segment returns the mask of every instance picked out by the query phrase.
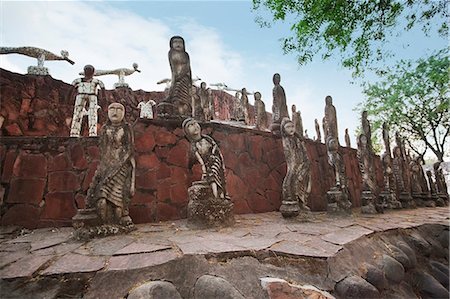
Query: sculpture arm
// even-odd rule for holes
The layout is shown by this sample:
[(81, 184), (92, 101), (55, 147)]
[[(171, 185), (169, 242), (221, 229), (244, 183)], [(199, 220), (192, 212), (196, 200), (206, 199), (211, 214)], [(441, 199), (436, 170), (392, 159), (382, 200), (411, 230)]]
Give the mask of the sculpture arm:
[(206, 175), (206, 166), (203, 159), (202, 158), (198, 151), (196, 151), (195, 154), (196, 157), (201, 166), (202, 170), (202, 180), (205, 179)]

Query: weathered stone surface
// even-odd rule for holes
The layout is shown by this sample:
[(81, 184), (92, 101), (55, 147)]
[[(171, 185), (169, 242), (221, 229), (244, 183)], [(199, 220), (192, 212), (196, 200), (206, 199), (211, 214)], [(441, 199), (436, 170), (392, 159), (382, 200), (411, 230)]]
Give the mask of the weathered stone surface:
[(45, 179), (13, 179), (10, 186), (10, 190), (8, 194), (8, 198), (6, 200), (7, 203), (28, 203), (38, 205), (43, 198), (45, 185), (46, 183)]
[(217, 298), (230, 299), (244, 299), (244, 296), (234, 287), (226, 280), (220, 277), (209, 275), (204, 275), (199, 278), (195, 284), (194, 289), (194, 294), (193, 298), (198, 299), (213, 299)]
[(130, 299), (182, 299), (181, 295), (180, 295), (175, 286), (171, 283), (164, 281), (152, 281), (143, 284), (137, 287), (130, 292), (127, 298)]
[(3, 163), (3, 169), (2, 173), (1, 182), (5, 183), (9, 183), (10, 180), (13, 172), (14, 163), (17, 156), (17, 152), (15, 150), (11, 150), (6, 153)]
[(435, 278), (428, 273), (416, 270), (412, 274), (413, 278), (416, 283), (416, 286), (419, 291), (421, 296), (425, 298), (448, 298), (449, 294), (448, 290), (443, 287)]
[(408, 258), (410, 262), (412, 267), (413, 267), (417, 264), (417, 260), (415, 252), (411, 248), (409, 245), (402, 241), (396, 243), (396, 246), (404, 252)]
[(363, 278), (368, 282), (377, 288), (380, 292), (384, 290), (384, 289), (387, 285), (387, 283), (384, 272), (380, 269), (370, 264), (365, 263), (363, 267), (363, 273), (362, 278)]
[(165, 130), (167, 129), (159, 129), (155, 134), (155, 141), (158, 146), (164, 146), (174, 144), (176, 143), (178, 138), (173, 134), (167, 131)]
[(130, 254), (143, 253), (159, 251), (169, 249), (172, 247), (167, 245), (151, 244), (137, 243), (133, 243), (115, 252), (113, 255), (125, 255)]
[(47, 174), (47, 160), (43, 154), (30, 154), (23, 152), (19, 154), (19, 155), (15, 161), (13, 168), (13, 175), (17, 177), (24, 178), (45, 178)]
[(48, 275), (68, 273), (79, 273), (92, 272), (97, 271), (101, 269), (105, 266), (105, 258), (96, 256), (88, 256), (77, 254), (72, 253), (68, 253), (60, 258), (54, 262), (47, 268), (43, 271), (42, 275)]
[(430, 263), (431, 269), (430, 274), (443, 286), (448, 290), (449, 288), (449, 267), (443, 264), (436, 261), (431, 261)]
[(155, 139), (152, 133), (145, 133), (141, 134), (135, 138), (135, 147), (137, 152), (151, 152), (154, 148), (156, 144)]
[(72, 166), (67, 155), (67, 153), (61, 153), (57, 155), (49, 158), (48, 165), (48, 170), (49, 172), (54, 171), (59, 171), (70, 170)]
[(74, 172), (64, 171), (59, 172), (55, 172), (49, 173), (48, 178), (48, 192), (54, 192), (75, 191), (80, 189), (80, 183), (78, 178)]
[(312, 240), (302, 243), (298, 242), (286, 241), (281, 242), (274, 245), (269, 248), (278, 254), (293, 255), (305, 256), (318, 257), (331, 257), (343, 247), (337, 246), (327, 242), (319, 240)]
[(53, 193), (48, 193), (45, 198), (45, 204), (40, 218), (45, 219), (71, 219), (76, 213), (76, 209), (74, 200), (74, 196), (72, 192), (57, 192)]
[(403, 268), (402, 264), (395, 259), (387, 255), (383, 255), (382, 260), (382, 267), (384, 272), (387, 279), (393, 281), (394, 283), (398, 283), (403, 280), (405, 273), (404, 266)]
[(40, 211), (38, 207), (28, 204), (16, 204), (9, 208), (6, 212), (1, 219), (1, 225), (15, 225), (22, 226), (26, 228), (31, 229), (36, 228), (38, 224)]
[(340, 297), (345, 298), (349, 298), (349, 299), (353, 298), (357, 299), (364, 298), (381, 298), (380, 294), (376, 288), (371, 284), (362, 278), (358, 276), (350, 276), (337, 283), (335, 287), (335, 290)]
[(11, 264), (0, 270), (0, 278), (3, 279), (14, 278), (29, 277), (39, 269), (43, 265), (54, 257), (50, 256), (45, 256), (33, 255), (31, 254)]
[(75, 144), (70, 150), (70, 155), (74, 169), (86, 169), (88, 165), (88, 162), (85, 156), (84, 149), (80, 144)]
[(180, 141), (179, 141), (177, 145), (172, 148), (168, 153), (167, 160), (167, 162), (173, 165), (174, 165), (186, 168), (188, 167), (189, 157), (189, 145), (186, 141), (182, 140)]
[(157, 168), (160, 164), (160, 162), (155, 154), (151, 153), (152, 154), (143, 154), (136, 157), (136, 167), (139, 169), (150, 169)]
[(365, 235), (367, 235), (373, 233), (373, 231), (367, 229), (360, 226), (350, 226), (334, 232), (325, 235), (321, 237), (324, 240), (335, 244), (342, 245), (357, 239)]
[(417, 251), (426, 256), (430, 255), (432, 250), (430, 245), (423, 237), (416, 233), (415, 233), (408, 235), (406, 238), (407, 242)]
[(388, 248), (392, 257), (402, 264), (405, 270), (406, 270), (412, 267), (414, 265), (413, 264), (409, 259), (407, 255), (399, 248), (393, 245), (388, 245)]
[(147, 253), (136, 254), (115, 256), (110, 257), (107, 269), (108, 271), (115, 270), (125, 270), (143, 268), (163, 264), (175, 259), (178, 258), (178, 254), (172, 250), (166, 250), (162, 251)]

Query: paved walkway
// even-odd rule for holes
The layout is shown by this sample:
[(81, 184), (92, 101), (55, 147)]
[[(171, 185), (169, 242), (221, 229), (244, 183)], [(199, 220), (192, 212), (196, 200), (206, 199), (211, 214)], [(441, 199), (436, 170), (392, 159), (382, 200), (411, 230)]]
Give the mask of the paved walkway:
[(310, 222), (304, 223), (293, 220), (286, 221), (277, 212), (236, 216), (237, 223), (234, 227), (217, 230), (192, 230), (187, 228), (185, 219), (180, 221), (138, 225), (137, 230), (127, 235), (112, 236), (85, 242), (72, 240), (73, 228), (38, 229), (17, 235), (18, 227), (0, 227), (0, 279), (82, 272), (108, 271), (141, 268), (162, 264), (185, 255), (220, 255), (224, 254), (244, 255), (249, 252), (270, 251), (278, 255), (298, 257), (303, 256), (326, 258), (334, 255), (347, 243), (369, 234), (376, 232), (399, 228), (409, 228), (431, 223), (449, 225), (449, 207), (440, 208), (423, 208), (411, 210), (390, 211), (379, 215), (364, 215), (358, 214), (345, 218), (330, 218), (324, 213), (314, 213)]

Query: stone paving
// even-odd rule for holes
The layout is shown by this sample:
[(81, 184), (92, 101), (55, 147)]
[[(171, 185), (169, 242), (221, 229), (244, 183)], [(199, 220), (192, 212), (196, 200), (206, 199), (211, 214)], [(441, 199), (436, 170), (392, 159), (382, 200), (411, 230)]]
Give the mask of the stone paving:
[(397, 228), (410, 228), (426, 224), (438, 224), (449, 225), (449, 207), (391, 211), (377, 215), (364, 215), (355, 213), (348, 218), (333, 218), (323, 213), (313, 213), (309, 222), (300, 222), (295, 220), (284, 220), (278, 212), (257, 214), (237, 215), (235, 227), (212, 230), (194, 230), (187, 228), (185, 219), (178, 221), (138, 225), (137, 230), (127, 235), (120, 235), (97, 239), (86, 242), (74, 240), (72, 227), (39, 229), (31, 231), (21, 230), (17, 227), (0, 227), (0, 279), (23, 278), (39, 275), (43, 276), (70, 273), (102, 272), (141, 268), (163, 264), (186, 255), (206, 255), (210, 256), (233, 255), (237, 256), (262, 251), (270, 252), (279, 256), (328, 258), (334, 256), (346, 244), (366, 235)]

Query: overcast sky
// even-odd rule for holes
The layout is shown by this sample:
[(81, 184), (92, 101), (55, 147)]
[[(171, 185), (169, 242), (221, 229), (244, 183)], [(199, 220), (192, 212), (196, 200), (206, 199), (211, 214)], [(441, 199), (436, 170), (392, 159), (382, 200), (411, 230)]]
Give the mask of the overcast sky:
[[(250, 91), (260, 91), (269, 112), (272, 104), (272, 75), (277, 72), (281, 74), (281, 84), (285, 89), (289, 108), (294, 103), (301, 112), (304, 125), (310, 137), (315, 136), (314, 119), (322, 120), (325, 96), (331, 95), (337, 110), (340, 140), (344, 140), (343, 136), (345, 127), (351, 132), (352, 146), (355, 146), (354, 132), (359, 123), (359, 116), (351, 110), (364, 99), (359, 85), (351, 83), (351, 72), (340, 67), (337, 60), (321, 62), (319, 58), (308, 66), (298, 67), (295, 55), (283, 55), (279, 38), (288, 35), (290, 24), (276, 24), (270, 28), (260, 28), (254, 21), (256, 15), (252, 10), (251, 1), (141, 1), (134, 2), (108, 1), (86, 2), (70, 1), (0, 1), (1, 13), (1, 27), (0, 32), (1, 46), (32, 46), (44, 48), (57, 54), (63, 49), (68, 51), (74, 65), (64, 62), (45, 62), (53, 78), (71, 83), (86, 64), (92, 64), (98, 69), (132, 68), (132, 63), (137, 62), (141, 71), (125, 78), (133, 90), (162, 91), (164, 86), (155, 84), (161, 79), (171, 77), (168, 60), (169, 40), (172, 35), (184, 36), (187, 51), (190, 56), (192, 73), (209, 84), (222, 82), (233, 88), (245, 87)], [(426, 38), (419, 32), (406, 34), (388, 44), (397, 54), (397, 58), (418, 58), (444, 47), (448, 41), (434, 37)], [(35, 59), (16, 54), (0, 56), (0, 67), (24, 74), (28, 66), (37, 64)], [(110, 90), (117, 80), (115, 76), (99, 77)], [(407, 49), (405, 43), (411, 43)]]

